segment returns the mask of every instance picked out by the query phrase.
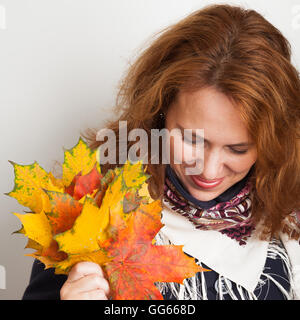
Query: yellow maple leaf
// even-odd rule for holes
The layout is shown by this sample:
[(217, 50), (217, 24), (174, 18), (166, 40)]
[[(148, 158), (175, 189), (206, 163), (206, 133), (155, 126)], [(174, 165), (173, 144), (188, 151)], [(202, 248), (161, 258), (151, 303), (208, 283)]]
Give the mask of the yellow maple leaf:
[(100, 250), (94, 252), (82, 254), (77, 254), (69, 255), (68, 258), (61, 261), (54, 261), (48, 257), (41, 254), (41, 249), (33, 253), (26, 254), (26, 256), (30, 256), (41, 261), (45, 265), (45, 269), (51, 268), (55, 268), (55, 274), (68, 274), (70, 270), (77, 262), (88, 261), (96, 263), (102, 265), (110, 261), (112, 258), (108, 258), (105, 252)]
[(37, 242), (29, 238), (28, 237), (28, 241), (25, 247), (26, 248), (28, 248), (38, 250), (42, 250), (43, 247)]
[(154, 201), (150, 195), (149, 191), (148, 190), (148, 183), (144, 182), (146, 183), (143, 183), (142, 187), (138, 190), (138, 193), (140, 197), (145, 197), (148, 202), (150, 203)]
[(69, 186), (73, 179), (80, 171), (82, 175), (85, 175), (91, 171), (97, 162), (97, 168), (100, 174), (101, 173), (101, 169), (99, 164), (96, 159), (96, 150), (91, 150), (83, 140), (79, 138), (78, 142), (73, 148), (69, 149), (64, 149), (64, 162), (62, 166), (63, 173), (62, 178), (62, 182), (65, 187)]
[(49, 177), (50, 179), (53, 184), (54, 185), (59, 188), (63, 190), (64, 190), (64, 185), (62, 179), (61, 179), (54, 177), (55, 176), (51, 173), (53, 172), (49, 172)]
[(109, 212), (103, 204), (100, 208), (94, 203), (94, 201), (92, 198), (86, 197), (83, 206), (82, 211), (71, 229), (57, 235), (53, 237), (58, 243), (60, 249), (68, 254), (80, 254), (91, 253), (100, 249), (98, 242), (105, 239), (105, 230), (108, 225), (109, 221)]
[(32, 240), (44, 247), (49, 247), (52, 240), (52, 233), (50, 224), (48, 219), (43, 211), (39, 212), (41, 213), (32, 213), (24, 214), (14, 213), (14, 215), (18, 217), (21, 221), (23, 225), (23, 228), (27, 237)]
[(10, 192), (5, 194), (16, 199), (20, 204), (29, 208), (35, 213), (39, 213), (43, 208), (46, 212), (50, 206), (49, 201), (47, 194), (42, 190), (45, 189), (52, 191), (62, 192), (63, 190), (53, 184), (48, 174), (36, 161), (32, 164), (28, 165), (20, 165), (12, 161), (8, 161), (14, 166), (15, 180), (15, 184), (13, 190)]
[(129, 188), (135, 188), (137, 189), (141, 187), (141, 186), (150, 176), (143, 171), (142, 165), (142, 161), (138, 161), (135, 163), (131, 163), (131, 162), (127, 160), (123, 168), (123, 174), (124, 184)]
[(112, 258), (108, 258), (106, 253), (104, 251), (98, 250), (97, 251), (89, 253), (68, 255), (70, 256), (66, 259), (57, 263), (56, 262), (55, 268), (56, 266), (56, 273), (66, 274), (70, 271), (71, 267), (77, 263), (78, 262), (84, 261), (88, 261), (96, 263), (100, 265), (102, 265), (105, 263), (109, 262)]
[[(118, 217), (121, 217), (125, 222), (130, 215), (124, 212), (123, 203), (124, 198), (127, 193), (136, 190), (138, 191), (145, 183), (145, 182), (150, 176), (144, 172), (142, 168), (142, 164), (140, 161), (136, 163), (132, 164), (127, 160), (123, 167), (116, 170), (117, 174), (113, 181), (109, 185), (106, 191), (101, 205), (108, 209), (110, 213), (110, 224), (113, 225), (120, 223)], [(144, 188), (141, 193), (145, 192), (145, 188), (148, 186), (144, 186)]]

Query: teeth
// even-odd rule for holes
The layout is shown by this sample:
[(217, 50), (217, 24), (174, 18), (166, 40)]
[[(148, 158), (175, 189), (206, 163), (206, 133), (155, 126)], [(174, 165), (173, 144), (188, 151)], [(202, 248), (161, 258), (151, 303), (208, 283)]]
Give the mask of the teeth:
[(212, 182), (206, 182), (202, 180), (200, 179), (202, 178), (197, 179), (196, 177), (196, 180), (198, 180), (199, 184), (203, 184), (204, 185), (202, 186), (213, 187), (217, 185), (221, 182), (221, 180)]
[(209, 185), (213, 185), (217, 183), (217, 182), (210, 183), (204, 182), (202, 183)]
[(209, 183), (199, 180), (200, 182), (206, 185), (210, 185), (208, 186), (212, 185), (211, 186), (216, 184), (220, 182), (218, 181), (215, 182)]
[(200, 179), (198, 180), (200, 181), (207, 184), (214, 184), (220, 181), (208, 182), (204, 181)]

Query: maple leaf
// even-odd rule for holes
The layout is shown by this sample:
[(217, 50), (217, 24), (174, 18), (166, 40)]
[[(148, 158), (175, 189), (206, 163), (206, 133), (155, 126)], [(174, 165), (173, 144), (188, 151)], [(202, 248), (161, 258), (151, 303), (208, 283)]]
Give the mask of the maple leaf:
[(100, 185), (99, 188), (96, 193), (94, 199), (95, 197), (95, 201), (99, 207), (101, 206), (103, 198), (107, 189), (109, 185), (120, 172), (121, 169), (117, 167), (113, 170), (111, 169), (110, 168), (104, 176), (100, 181)]
[(79, 138), (78, 142), (73, 148), (69, 149), (64, 149), (64, 161), (62, 167), (63, 172), (62, 181), (63, 185), (67, 187), (70, 185), (75, 176), (79, 174), (79, 173), (83, 176), (91, 172), (95, 164), (99, 173), (101, 174), (101, 169), (99, 164), (96, 159), (96, 150), (92, 151), (83, 140)]
[(32, 212), (36, 212), (37, 213), (41, 212), (43, 208), (49, 211), (49, 206), (50, 206), (48, 198), (43, 189), (60, 192), (62, 189), (53, 184), (51, 179), (48, 175), (46, 171), (36, 162), (32, 164), (28, 165), (19, 165), (12, 161), (8, 161), (14, 166), (15, 184), (13, 190), (5, 194), (16, 199), (22, 205), (30, 208)]
[[(126, 219), (130, 216), (129, 211), (130, 213), (128, 202), (133, 201), (133, 202), (137, 201), (137, 197), (136, 193), (142, 186), (149, 177), (149, 175), (145, 173), (142, 167), (142, 163), (143, 162), (139, 161), (134, 164), (131, 163), (127, 160), (123, 167), (119, 170), (118, 170), (116, 175), (107, 188), (104, 197), (103, 197), (101, 206), (105, 207), (109, 210), (110, 214), (110, 225), (114, 225), (119, 224), (120, 220), (117, 221), (118, 217), (121, 217), (125, 224)], [(136, 207), (135, 203), (132, 208)], [(133, 192), (134, 196), (131, 195)]]
[(97, 168), (97, 164), (95, 164), (92, 170), (87, 174), (82, 176), (81, 172), (76, 175), (69, 186), (65, 188), (65, 191), (70, 194), (73, 198), (77, 200), (81, 199), (84, 195), (91, 194), (96, 190), (98, 189), (101, 184), (101, 180), (102, 176), (99, 172)]
[(88, 253), (96, 251), (100, 249), (98, 242), (105, 239), (104, 232), (108, 225), (109, 221), (109, 213), (104, 206), (99, 207), (95, 204), (94, 199), (87, 197), (84, 202), (82, 212), (75, 221), (72, 228), (64, 232), (58, 234), (54, 236), (55, 240), (58, 242), (60, 250), (70, 254), (81, 254)]
[(119, 231), (116, 238), (113, 242), (108, 242), (101, 244), (105, 247), (108, 256), (112, 260), (102, 265), (109, 279), (113, 299), (131, 300), (135, 299), (139, 300), (150, 299), (163, 299), (161, 294), (154, 284), (154, 282), (176, 282), (183, 283), (184, 279), (195, 275), (195, 273), (206, 270), (196, 264), (194, 258), (188, 257), (182, 250), (183, 246), (167, 245), (163, 245), (157, 246), (152, 244), (152, 239), (162, 226), (159, 215), (161, 208), (158, 200), (148, 204), (142, 204), (137, 210), (127, 221), (127, 226)]
[(23, 225), (24, 234), (29, 238), (37, 243), (43, 247), (49, 247), (52, 241), (52, 234), (51, 227), (48, 220), (43, 210), (39, 213), (32, 213), (24, 214), (14, 213), (14, 215), (18, 217), (21, 221)]
[[(14, 214), (20, 219), (23, 224), (21, 229), (15, 232), (23, 234), (29, 238), (25, 248), (35, 249), (37, 251), (28, 255), (36, 258), (43, 262), (46, 268), (54, 267), (58, 273), (63, 273), (68, 264), (75, 260), (75, 256), (69, 257), (67, 253), (60, 250), (57, 242), (53, 236), (72, 228), (75, 221), (81, 213), (87, 195), (95, 195), (101, 177), (99, 164), (96, 161), (95, 155), (80, 138), (77, 145), (65, 152), (65, 160), (63, 166), (63, 179), (55, 178), (51, 172), (49, 174), (35, 162), (31, 165), (20, 165), (10, 161), (14, 165), (15, 181), (15, 185), (13, 190), (8, 195), (17, 199), (20, 203), (29, 207), (33, 211), (27, 212), (30, 214)], [(67, 185), (69, 180), (74, 180), (79, 177), (71, 187)], [(72, 189), (71, 196), (67, 193)], [(58, 262), (65, 261), (61, 266)], [(82, 176), (82, 172), (87, 173)], [(82, 255), (81, 259), (85, 259)]]
[(85, 142), (80, 138), (75, 147), (65, 150), (62, 179), (55, 178), (52, 173), (48, 173), (36, 163), (26, 166), (19, 165), (12, 162), (15, 170), (15, 187), (8, 195), (16, 198), (21, 204), (27, 206), (32, 210), (24, 214), (13, 213), (22, 221), (22, 228), (15, 232), (29, 237), (26, 247), (37, 251), (27, 255), (35, 258), (43, 262), (46, 268), (54, 268), (56, 274), (68, 274), (74, 264), (81, 261), (91, 261), (103, 266), (113, 289), (115, 299), (162, 299), (153, 282), (164, 281), (182, 282), (184, 278), (191, 276), (202, 269), (195, 264), (194, 260), (183, 253), (182, 246), (155, 246), (154, 236), (162, 226), (160, 219), (161, 206), (159, 200), (154, 201), (150, 196), (146, 180), (150, 177), (143, 168), (142, 162), (131, 163), (127, 160), (123, 166), (108, 170), (105, 175), (101, 174), (101, 168), (96, 157), (97, 153), (89, 149)]
[(53, 185), (60, 189), (61, 190), (65, 190), (65, 187), (63, 183), (62, 179), (61, 179), (54, 177), (55, 176), (51, 173), (53, 172), (49, 172), (49, 174), (48, 174), (51, 181)]
[(53, 235), (61, 233), (73, 227), (73, 225), (76, 219), (80, 214), (82, 210), (83, 204), (76, 200), (67, 193), (62, 193), (51, 191), (44, 190), (48, 196), (50, 201), (51, 208), (49, 212), (45, 212), (48, 218), (49, 222), (51, 226)]
[(144, 198), (147, 201), (145, 202), (152, 203), (150, 202), (154, 201), (151, 197), (149, 193), (148, 187), (148, 183), (144, 183), (140, 189), (138, 190), (138, 194), (139, 196)]

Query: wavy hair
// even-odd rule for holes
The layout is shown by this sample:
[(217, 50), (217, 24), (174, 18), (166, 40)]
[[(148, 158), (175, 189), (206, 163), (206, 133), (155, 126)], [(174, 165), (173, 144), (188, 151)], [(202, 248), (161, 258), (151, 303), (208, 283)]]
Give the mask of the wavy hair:
[[(119, 134), (119, 121), (126, 120), (128, 132), (136, 127), (146, 130), (150, 138), (150, 130), (154, 128), (164, 128), (164, 123), (159, 114), (165, 114), (181, 89), (197, 90), (206, 86), (211, 86), (223, 93), (235, 102), (251, 136), (257, 147), (257, 159), (253, 176), (254, 182), (252, 215), (255, 222), (263, 221), (264, 234), (276, 235), (281, 227), (282, 220), (294, 210), (300, 207), (300, 146), (299, 142), (300, 132), (300, 83), (299, 74), (291, 62), (291, 46), (279, 30), (254, 10), (228, 5), (209, 5), (188, 15), (178, 22), (167, 27), (155, 35), (151, 43), (128, 68), (119, 85), (114, 111), (118, 119), (106, 121), (104, 127), (114, 130), (118, 141)], [(153, 198), (162, 200), (165, 169), (165, 164), (152, 164), (149, 157), (147, 172), (152, 176), (149, 180), (149, 191)], [(96, 133), (99, 129), (88, 128), (82, 135), (92, 149), (98, 148), (105, 141), (96, 141)], [(116, 165), (103, 165), (104, 172)], [(134, 142), (128, 142), (128, 148)], [(151, 142), (149, 137), (149, 154)]]

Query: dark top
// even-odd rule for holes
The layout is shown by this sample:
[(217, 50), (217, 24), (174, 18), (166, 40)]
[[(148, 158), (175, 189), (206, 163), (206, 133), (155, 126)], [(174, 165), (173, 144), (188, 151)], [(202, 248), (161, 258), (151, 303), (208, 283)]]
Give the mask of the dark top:
[[(67, 275), (55, 275), (53, 267), (45, 270), (44, 269), (44, 264), (35, 259), (33, 265), (29, 284), (26, 289), (23, 296), (23, 300), (60, 300), (60, 290), (67, 278)], [(281, 286), (288, 292), (290, 288), (289, 278), (287, 277), (285, 267), (280, 256), (275, 254), (272, 258), (268, 258), (265, 265), (264, 272), (270, 274), (274, 280), (278, 281)], [(265, 282), (262, 284), (258, 284), (254, 292), (258, 299), (259, 300), (285, 300), (286, 298), (278, 287), (264, 275), (260, 278)], [(219, 285), (218, 286), (219, 277), (218, 273), (214, 271), (204, 272), (204, 275), (207, 288), (207, 296), (208, 300), (218, 300), (219, 295), (218, 291)], [(242, 298), (234, 282), (230, 282), (233, 292), (238, 299), (242, 299)], [(165, 300), (174, 300), (175, 298), (169, 290), (163, 296)], [(230, 294), (225, 292), (223, 295), (223, 300), (232, 300)], [(202, 263), (203, 268), (211, 269), (209, 267)], [(245, 296), (246, 295), (245, 290), (243, 290)], [(200, 273), (196, 275), (200, 277)]]

